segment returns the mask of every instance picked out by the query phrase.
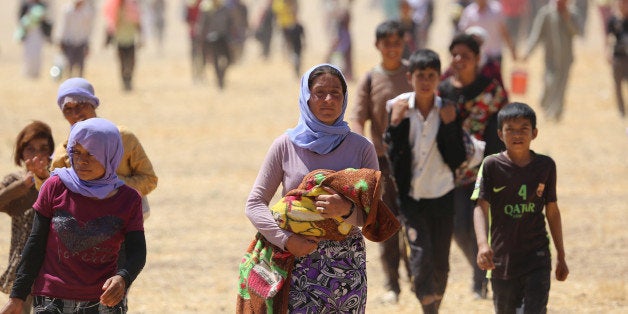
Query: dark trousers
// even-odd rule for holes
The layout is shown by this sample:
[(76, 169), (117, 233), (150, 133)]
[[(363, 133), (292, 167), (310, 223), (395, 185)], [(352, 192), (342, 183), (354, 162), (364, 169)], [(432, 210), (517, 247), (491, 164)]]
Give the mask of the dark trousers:
[(547, 306), (551, 280), (551, 267), (540, 268), (525, 275), (515, 278), (507, 280), (499, 279), (495, 278), (491, 279), (493, 290), (493, 300), (495, 313), (500, 314), (514, 314), (517, 308), (523, 307), (523, 313), (536, 314), (543, 314), (547, 312)]
[(624, 81), (628, 81), (628, 56), (626, 57), (614, 57), (612, 62), (613, 68), (613, 73), (615, 92), (617, 104), (619, 111), (621, 116), (625, 116), (625, 104), (623, 94), (622, 86)]
[(224, 83), (225, 75), (227, 68), (231, 62), (231, 55), (229, 45), (226, 37), (222, 36), (212, 41), (205, 41), (203, 50), (203, 54), (206, 62), (211, 59), (213, 64), (219, 88), (222, 89), (224, 88)]
[[(88, 52), (88, 43), (76, 44), (61, 42), (61, 50), (67, 61), (67, 71), (68, 77), (72, 77), (76, 76), (83, 77), (84, 68), (84, 64), (85, 58)], [(77, 73), (73, 73), (76, 69)]]
[[(408, 258), (406, 253), (405, 240), (404, 234), (400, 231), (385, 241), (379, 244), (380, 261), (381, 261), (385, 277), (385, 286), (386, 290), (393, 291), (398, 294), (400, 293), (399, 276), (399, 271), (400, 261), (403, 259), (409, 278), (411, 274)], [(386, 157), (379, 157), (378, 160), (382, 178), (384, 178), (384, 191), (382, 198), (384, 202), (395, 216), (400, 216), (396, 185), (391, 175), (390, 166)]]
[(425, 199), (417, 201), (408, 197), (402, 198), (401, 209), (405, 227), (407, 239), (410, 247), (410, 261), (413, 279), (414, 292), (420, 301), (426, 296), (434, 294), (443, 296), (446, 288), (449, 269), (449, 257), (453, 226), (453, 213), (454, 193), (451, 191), (442, 197), (434, 199)]
[(192, 78), (195, 83), (199, 83), (205, 81), (205, 64), (206, 62), (204, 58), (203, 47), (203, 41), (195, 37), (190, 37), (190, 54)]
[(120, 70), (121, 76), (124, 86), (126, 90), (130, 90), (132, 87), (132, 81), (136, 59), (135, 61), (135, 45), (125, 46), (118, 45), (118, 55), (120, 63)]
[(472, 288), (474, 292), (481, 293), (483, 283), (486, 281), (485, 271), (481, 270), (477, 265), (477, 256), (478, 250), (475, 232), (473, 222), (473, 214), (475, 202), (470, 199), (474, 188), (474, 183), (454, 188), (454, 210), (455, 208), (453, 235), (455, 241), (463, 253), (469, 264), (473, 270)]

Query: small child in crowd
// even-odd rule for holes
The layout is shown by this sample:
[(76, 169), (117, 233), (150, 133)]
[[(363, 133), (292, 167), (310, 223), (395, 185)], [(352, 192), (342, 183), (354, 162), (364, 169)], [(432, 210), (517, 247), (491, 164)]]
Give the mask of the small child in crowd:
[(475, 229), (479, 251), (477, 257), (477, 265), (484, 270), (492, 270), (493, 303), (496, 313), (515, 313), (516, 309), (523, 307), (524, 313), (546, 313), (550, 287), (551, 261), (548, 236), (545, 226), (546, 216), (557, 256), (556, 280), (565, 281), (569, 273), (565, 258), (562, 231), (561, 215), (557, 204), (556, 187), (556, 165), (552, 158), (536, 153), (530, 149), (531, 141), (537, 137), (536, 114), (528, 105), (516, 102), (503, 107), (498, 114), (498, 135), (505, 144), (506, 151), (486, 157), (481, 167), (472, 198), (477, 200), (474, 216)]

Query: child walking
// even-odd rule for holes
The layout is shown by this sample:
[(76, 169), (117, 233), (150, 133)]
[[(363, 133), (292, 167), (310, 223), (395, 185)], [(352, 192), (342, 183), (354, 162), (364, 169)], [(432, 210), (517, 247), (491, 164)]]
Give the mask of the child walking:
[(449, 255), (453, 229), (454, 205), (454, 172), (466, 159), (466, 152), (463, 140), (462, 125), (456, 115), (456, 108), (454, 104), (444, 105), (440, 97), (436, 96), (437, 87), (440, 81), (441, 67), (439, 56), (430, 49), (421, 49), (410, 55), (407, 77), (415, 91), (401, 94), (387, 104), (391, 108), (390, 123), (386, 133), (394, 178), (398, 188), (401, 213), (410, 249), (410, 259), (413, 289), (422, 306), (424, 313), (438, 313), (441, 301), (444, 295), (449, 271)]
[(505, 144), (506, 151), (486, 157), (481, 167), (472, 199), (478, 199), (474, 214), (474, 222), (478, 246), (477, 265), (484, 270), (492, 270), (493, 303), (496, 313), (515, 313), (515, 309), (523, 307), (524, 313), (546, 313), (550, 287), (551, 261), (548, 236), (545, 226), (546, 216), (557, 257), (556, 280), (565, 281), (569, 273), (565, 258), (562, 231), (561, 215), (557, 204), (556, 187), (556, 165), (552, 158), (530, 150), (531, 141), (537, 137), (536, 114), (528, 105), (521, 103), (511, 103), (503, 108), (498, 114), (498, 135)]
[[(127, 186), (118, 177), (115, 171), (123, 155), (122, 141), (117, 127), (106, 119), (92, 118), (75, 124), (70, 133), (67, 150), (71, 158), (71, 168), (56, 168), (45, 182), (34, 205), (35, 213), (33, 228), (25, 246), (9, 300), (0, 313), (20, 313), (27, 295), (32, 294), (34, 299), (34, 313), (103, 313), (126, 313), (127, 307), (124, 298), (131, 284), (143, 268), (146, 258), (146, 245), (143, 227), (141, 197), (137, 191)], [(126, 261), (122, 266), (117, 264), (119, 249), (123, 240), (126, 246)]]
[[(383, 137), (388, 125), (388, 115), (385, 102), (400, 94), (412, 91), (412, 87), (408, 81), (406, 75), (408, 68), (402, 59), (404, 50), (405, 34), (404, 27), (399, 21), (387, 20), (377, 26), (375, 32), (375, 46), (381, 57), (380, 63), (374, 66), (359, 82), (353, 109), (350, 118), (352, 131), (365, 136), (365, 126), (369, 121), (371, 139), (377, 152), (379, 168), (384, 179), (384, 187), (383, 200), (395, 215), (399, 215), (396, 188), (391, 178), (391, 172)], [(406, 265), (407, 273), (410, 273), (403, 245), (404, 241), (400, 241), (400, 233), (394, 235), (379, 245), (380, 259), (385, 277), (385, 286), (386, 292), (380, 297), (380, 301), (387, 303), (397, 303), (400, 290), (398, 269), (402, 259)]]
[[(40, 121), (33, 121), (24, 127), (17, 136), (15, 144), (14, 157), (15, 164), (23, 170), (6, 175), (0, 184), (0, 212), (6, 213), (11, 219), (11, 238), (7, 268), (0, 277), (0, 291), (9, 294), (14, 282), (22, 251), (30, 233), (35, 213), (32, 207), (38, 197), (38, 191), (35, 187), (33, 170), (30, 166), (39, 159), (48, 166), (54, 147), (54, 142), (50, 126)], [(32, 296), (28, 296), (25, 301), (23, 314), (30, 314), (32, 306)]]

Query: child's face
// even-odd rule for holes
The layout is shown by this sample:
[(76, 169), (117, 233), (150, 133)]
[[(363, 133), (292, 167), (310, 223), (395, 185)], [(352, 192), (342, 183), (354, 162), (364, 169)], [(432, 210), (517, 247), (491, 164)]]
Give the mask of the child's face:
[(428, 98), (433, 96), (440, 81), (440, 73), (436, 69), (430, 68), (424, 69), (418, 69), (408, 75), (408, 82), (412, 85), (415, 92), (417, 98)]
[(404, 47), (404, 39), (396, 34), (392, 34), (394, 35), (389, 35), (384, 38), (380, 39), (376, 41), (376, 48), (379, 50), (384, 61), (400, 62), (402, 58), (402, 55)]
[(28, 160), (32, 160), (35, 156), (42, 160), (49, 159), (52, 149), (49, 145), (47, 139), (43, 138), (34, 138), (27, 143), (22, 152), (21, 159), (25, 161)]
[(530, 120), (525, 118), (515, 118), (503, 122), (502, 128), (498, 130), (498, 136), (504, 143), (508, 152), (525, 152), (529, 150), (531, 141), (537, 137), (538, 129), (532, 127)]
[(76, 144), (70, 153), (70, 158), (72, 158), (72, 163), (74, 171), (75, 171), (80, 179), (86, 181), (95, 180), (103, 177), (105, 173), (105, 169), (103, 165), (97, 160), (95, 156), (91, 154), (80, 144)]

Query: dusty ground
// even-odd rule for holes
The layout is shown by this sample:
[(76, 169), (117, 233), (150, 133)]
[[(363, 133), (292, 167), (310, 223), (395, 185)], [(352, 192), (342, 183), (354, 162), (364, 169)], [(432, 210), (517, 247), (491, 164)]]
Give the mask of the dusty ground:
[[(150, 196), (152, 215), (146, 224), (149, 260), (130, 293), (130, 313), (233, 313), (235, 301), (237, 265), (254, 231), (243, 213), (244, 202), (266, 151), (273, 138), (296, 124), (298, 113), (296, 103), (298, 86), (277, 41), (272, 58), (267, 63), (258, 58), (258, 46), (250, 42), (241, 63), (229, 72), (226, 91), (218, 91), (210, 71), (208, 85), (192, 85), (187, 54), (188, 44), (177, 1), (171, 1), (168, 14), (167, 46), (160, 52), (151, 41), (139, 54), (135, 92), (127, 94), (121, 92), (114, 50), (102, 48), (102, 23), (99, 18), (86, 76), (92, 81), (102, 102), (98, 115), (130, 127), (139, 136), (159, 176), (159, 186)], [(586, 37), (576, 42), (577, 54), (568, 96), (565, 118), (560, 124), (546, 122), (541, 115), (539, 123), (540, 135), (533, 143), (534, 150), (553, 156), (558, 163), (559, 203), (562, 213), (567, 260), (571, 273), (566, 282), (553, 282), (549, 305), (549, 313), (626, 313), (628, 309), (628, 231), (624, 228), (628, 217), (628, 121), (618, 118), (612, 93), (610, 69), (601, 56), (602, 42), (597, 11), (591, 10)], [(12, 146), (16, 133), (33, 118), (49, 122), (59, 143), (68, 135), (68, 126), (55, 104), (57, 84), (46, 75), (32, 82), (20, 76), (21, 47), (12, 41), (17, 1), (2, 1), (0, 14), (0, 174), (15, 170), (11, 163)], [(474, 301), (469, 291), (470, 269), (453, 244), (449, 285), (442, 307), (443, 313), (487, 313), (492, 311), (491, 301)], [(369, 6), (372, 1), (357, 1), (353, 23), (356, 74), (361, 75), (378, 61), (378, 56), (372, 44), (374, 27), (381, 19), (380, 13)], [(415, 313), (420, 310), (418, 302), (404, 283), (399, 305), (378, 304), (377, 297), (383, 290), (376, 243), (368, 243), (369, 313)], [(320, 61), (327, 46), (321, 19), (318, 1), (304, 1), (302, 15), (308, 37), (304, 62), (306, 68)], [(431, 46), (448, 62), (446, 49), (450, 36), (445, 1), (439, 1)], [(542, 68), (538, 51), (527, 65), (530, 77), (528, 94), (512, 98), (529, 103), (536, 108)], [(10, 221), (2, 215), (0, 222), (0, 256), (7, 256)], [(49, 46), (45, 52), (45, 71), (50, 67), (56, 50)], [(505, 73), (509, 73), (511, 65), (508, 59)], [(254, 17), (257, 13), (255, 4), (251, 9)], [(0, 268), (7, 263), (0, 257)]]

